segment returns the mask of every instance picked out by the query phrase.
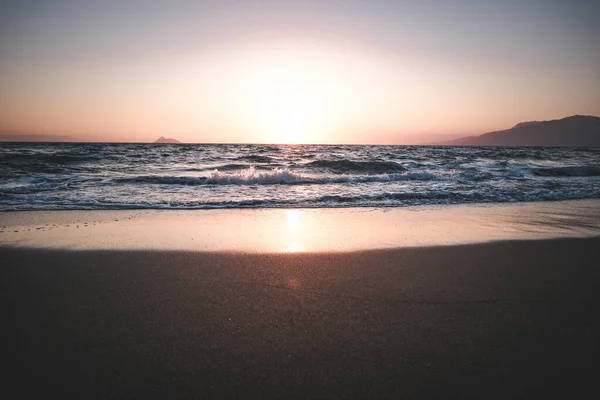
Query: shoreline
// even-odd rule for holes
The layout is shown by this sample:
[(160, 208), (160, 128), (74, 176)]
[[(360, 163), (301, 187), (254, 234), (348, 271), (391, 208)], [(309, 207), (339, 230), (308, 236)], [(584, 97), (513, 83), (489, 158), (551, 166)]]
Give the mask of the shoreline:
[(548, 202), (498, 203), (398, 207), (392, 208), (259, 209), (194, 210), (114, 210), (24, 211), (0, 213), (0, 242), (5, 247), (107, 250), (168, 250), (266, 253), (273, 252), (340, 252), (411, 247), (446, 246), (501, 241), (600, 236), (600, 199)]
[(600, 200), (558, 202), (416, 207), (408, 209), (280, 210), (27, 212), (0, 214), (0, 289), (4, 326), (0, 333), (2, 364), (9, 390), (25, 397), (56, 396), (63, 398), (400, 398), (514, 398), (557, 395), (583, 395), (596, 390), (599, 328), (597, 314), (600, 249)]

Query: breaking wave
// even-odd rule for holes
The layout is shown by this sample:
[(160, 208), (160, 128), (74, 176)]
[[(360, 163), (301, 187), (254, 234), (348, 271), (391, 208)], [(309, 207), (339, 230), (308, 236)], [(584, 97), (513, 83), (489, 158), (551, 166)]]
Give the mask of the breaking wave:
[(408, 172), (392, 174), (372, 175), (333, 175), (327, 176), (307, 175), (294, 172), (288, 169), (276, 168), (269, 171), (261, 171), (251, 166), (250, 168), (233, 172), (226, 172), (215, 169), (207, 177), (173, 176), (156, 176), (152, 175), (121, 178), (114, 179), (118, 183), (137, 183), (167, 185), (276, 185), (350, 183), (354, 182), (358, 183), (407, 181), (424, 181), (440, 179), (440, 176), (428, 171)]

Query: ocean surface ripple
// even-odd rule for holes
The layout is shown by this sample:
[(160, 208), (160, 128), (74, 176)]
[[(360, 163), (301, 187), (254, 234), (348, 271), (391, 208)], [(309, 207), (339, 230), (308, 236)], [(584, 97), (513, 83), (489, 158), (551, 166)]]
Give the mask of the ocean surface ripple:
[(101, 209), (183, 209), (289, 207), (380, 207), (437, 204), (538, 201), (600, 198), (600, 149), (454, 147), (399, 146), (302, 145), (100, 144), (62, 143), (0, 143), (0, 210)]

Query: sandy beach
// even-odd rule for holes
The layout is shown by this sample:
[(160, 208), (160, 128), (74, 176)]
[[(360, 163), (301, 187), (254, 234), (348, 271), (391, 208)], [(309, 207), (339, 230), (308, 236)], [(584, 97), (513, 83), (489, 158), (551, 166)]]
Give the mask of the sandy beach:
[[(57, 395), (72, 398), (518, 398), (558, 394), (578, 397), (596, 388), (599, 327), (597, 315), (600, 237), (569, 237), (566, 230), (561, 237), (496, 241), (482, 243), (340, 251), (194, 251), (178, 249), (82, 249), (4, 243), (0, 249), (3, 320), (2, 336), (5, 391), (24, 397)], [(19, 214), (4, 213), (4, 232), (12, 222)], [(54, 218), (48, 212), (40, 215), (50, 221)], [(21, 214), (23, 227), (29, 215)]]
[(2, 1), (0, 16), (0, 395), (4, 399), (165, 399), (366, 399), (600, 399), (600, 45), (600, 1), (204, 0), (36, 1)]

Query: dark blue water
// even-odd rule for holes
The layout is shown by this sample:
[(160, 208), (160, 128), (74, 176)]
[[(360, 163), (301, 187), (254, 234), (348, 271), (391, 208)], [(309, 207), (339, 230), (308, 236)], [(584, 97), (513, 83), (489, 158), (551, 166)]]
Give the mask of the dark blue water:
[(600, 198), (600, 149), (427, 147), (421, 146), (213, 145), (0, 143), (0, 210), (173, 208), (182, 209), (261, 207), (370, 207), (440, 204), (562, 200), (567, 199)]

